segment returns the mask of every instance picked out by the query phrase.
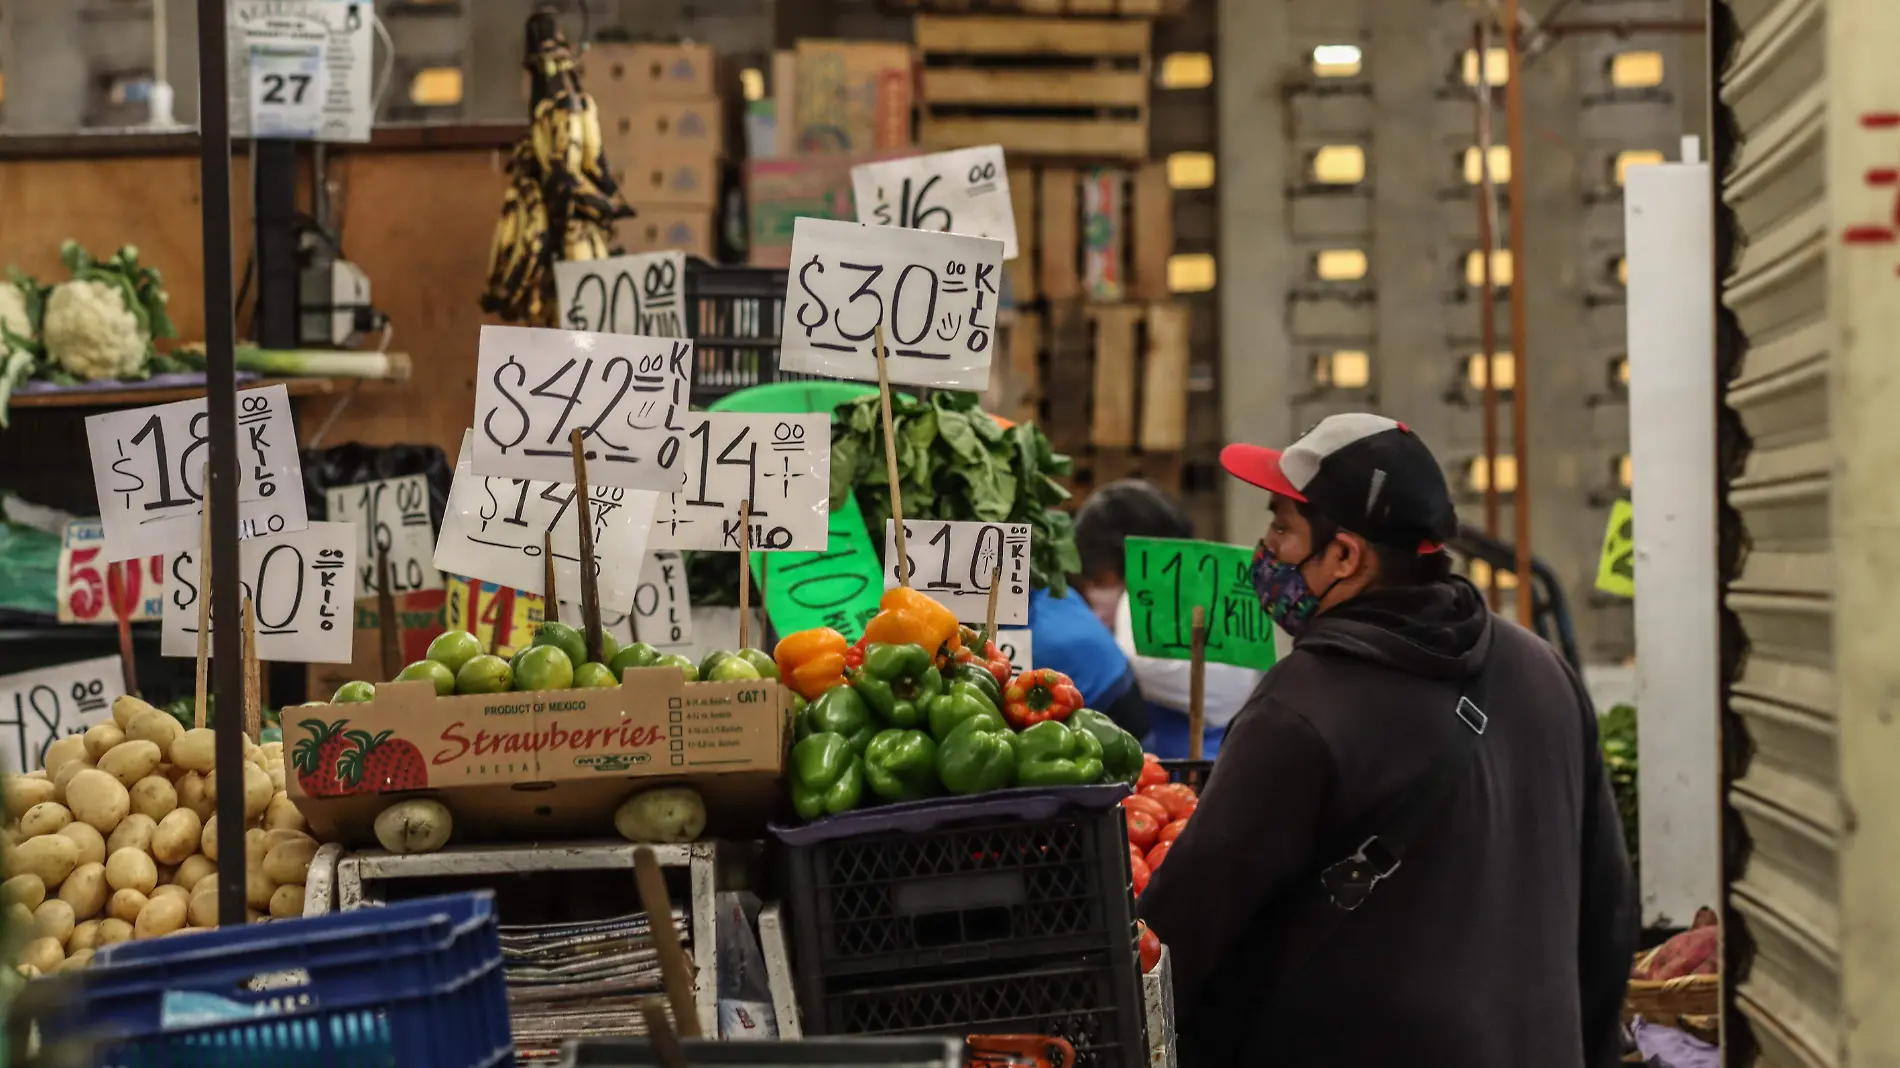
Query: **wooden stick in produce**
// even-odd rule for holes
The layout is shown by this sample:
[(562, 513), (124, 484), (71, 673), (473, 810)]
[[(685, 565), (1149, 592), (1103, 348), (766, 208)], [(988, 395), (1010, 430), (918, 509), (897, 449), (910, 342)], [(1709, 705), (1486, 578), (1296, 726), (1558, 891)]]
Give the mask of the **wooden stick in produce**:
[[(996, 614), (1001, 572), (1001, 564), (999, 563), (993, 568), (991, 585), (988, 596), (983, 640), (987, 642), (995, 641)], [(980, 649), (976, 653), (980, 654), (985, 651)]]
[(883, 333), (881, 324), (874, 328), (875, 360), (877, 365), (886, 460), (890, 491), (894, 536), (894, 546), (898, 560), (894, 564), (900, 585), (908, 587), (910, 578), (905, 537), (905, 525), (901, 500), (900, 480), (894, 436), (891, 397)]
[(693, 968), (683, 949), (672, 919), (672, 907), (658, 860), (650, 847), (640, 846), (633, 853), (637, 889), (645, 912), (661, 969), (665, 993), (680, 1035), (686, 1038), (700, 1038), (701, 1034), (693, 992)]
[[(544, 533), (544, 618), (558, 618), (558, 598), (551, 538), (551, 530)], [(496, 631), (499, 635), (500, 620), (498, 616)]]
[(741, 500), (741, 546), (739, 562), (739, 623), (738, 646), (742, 649), (749, 647), (749, 627), (751, 578), (749, 572), (749, 539), (751, 512), (750, 499)]
[(252, 598), (246, 596), (242, 603), (244, 701), (242, 711), (245, 735), (254, 741), (260, 740), (261, 730), (262, 674), (256, 648), (255, 613)]
[(207, 499), (201, 517), (201, 539), (199, 548), (198, 619), (196, 662), (196, 692), (194, 722), (195, 728), (203, 728), (206, 724), (208, 689), (208, 666), (210, 631), (210, 507)]
[(401, 655), (394, 596), (391, 590), (391, 574), (387, 549), (379, 546), (377, 550), (378, 582), (377, 592), (382, 676), (382, 681), (392, 680), (401, 669)]
[(1203, 760), (1206, 625), (1204, 606), (1196, 605), (1192, 610), (1189, 730), (1189, 759)]
[[(580, 565), (580, 595), (587, 656), (590, 662), (602, 662), (602, 628), (597, 575), (595, 570), (594, 543), (583, 444), (583, 429), (575, 428), (569, 436), (575, 474), (576, 516)], [(549, 600), (543, 611), (558, 619), (558, 602)]]
[(129, 596), (127, 575), (137, 578), (140, 563), (136, 561), (110, 563), (107, 574), (108, 596), (115, 616), (122, 664), (122, 675), (125, 693), (137, 696), (140, 692), (136, 671), (135, 654), (130, 626), (130, 616), (133, 598)]
[(659, 996), (649, 995), (640, 1001), (640, 1011), (646, 1027), (648, 1041), (653, 1050), (655, 1061), (663, 1068), (685, 1068), (686, 1061), (677, 1037), (666, 1015), (665, 1004)]

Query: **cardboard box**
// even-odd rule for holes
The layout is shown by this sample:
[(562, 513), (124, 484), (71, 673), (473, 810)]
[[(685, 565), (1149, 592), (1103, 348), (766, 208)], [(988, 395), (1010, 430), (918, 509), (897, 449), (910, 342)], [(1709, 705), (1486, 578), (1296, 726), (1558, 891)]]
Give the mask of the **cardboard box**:
[(721, 167), (719, 159), (711, 153), (673, 150), (662, 152), (629, 151), (626, 146), (609, 143), (606, 154), (623, 195), (630, 202), (708, 208), (716, 208), (719, 202)]
[(695, 208), (636, 202), (631, 205), (637, 213), (635, 218), (618, 222), (615, 229), (616, 241), (626, 253), (644, 253), (676, 249), (711, 262), (717, 262), (717, 228), (718, 212), (714, 209)]
[[(384, 684), (372, 702), (302, 710), (284, 724), (287, 751), (308, 740), (324, 755), (313, 773), (292, 769), (285, 788), (320, 840), (374, 846), (373, 819), (400, 798), (433, 797), (448, 805), (455, 818), (454, 841), (611, 836), (613, 813), (628, 796), (659, 785), (684, 784), (698, 790), (708, 805), (708, 835), (758, 838), (780, 795), (780, 778), (791, 743), (792, 694), (775, 680), (687, 684), (675, 668), (629, 669), (620, 687), (439, 697), (426, 681)], [(340, 782), (334, 770), (342, 754), (363, 738), (391, 732), (366, 766), (378, 779), (350, 785)], [(343, 732), (318, 745), (311, 723), (330, 727), (345, 723)]]
[[(378, 597), (356, 599), (353, 617), (352, 661), (347, 664), (310, 664), (306, 673), (308, 699), (325, 700), (346, 682), (357, 680), (380, 682), (386, 678), (382, 663), (380, 618)], [(428, 645), (446, 629), (445, 605), (447, 590), (420, 590), (396, 595), (397, 629), (401, 661), (398, 667), (425, 658)]]
[(749, 262), (755, 266), (788, 267), (795, 219), (801, 216), (829, 219), (856, 220), (855, 205), (850, 172), (854, 165), (911, 155), (907, 150), (899, 149), (856, 154), (819, 154), (779, 160), (750, 160), (746, 166), (746, 188), (748, 209)]
[(856, 152), (909, 147), (912, 143), (911, 114), (913, 101), (912, 56), (909, 44), (808, 39), (797, 41), (795, 65), (795, 146), (799, 152)]
[(593, 95), (605, 115), (627, 114), (642, 103), (654, 100), (687, 100), (718, 96), (716, 56), (709, 46), (701, 44), (599, 43), (589, 48), (582, 61), (583, 86)]
[[(660, 100), (642, 102), (625, 111), (603, 112), (603, 141), (610, 146), (624, 146), (621, 151), (632, 150), (636, 161), (649, 153), (683, 152), (723, 156), (726, 132), (722, 103), (716, 98), (674, 101)], [(610, 149), (609, 162), (619, 162)]]

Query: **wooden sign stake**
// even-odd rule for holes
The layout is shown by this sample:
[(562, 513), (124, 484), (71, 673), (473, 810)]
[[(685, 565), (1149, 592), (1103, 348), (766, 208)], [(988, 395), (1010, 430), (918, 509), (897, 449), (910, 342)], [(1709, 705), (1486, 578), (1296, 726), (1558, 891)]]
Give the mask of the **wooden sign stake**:
[(751, 578), (749, 572), (749, 552), (751, 507), (749, 498), (742, 500), (740, 507), (742, 532), (739, 562), (739, 596), (740, 604), (738, 645), (740, 649), (749, 648), (749, 626)]
[(244, 733), (254, 742), (260, 738), (261, 728), (262, 681), (261, 666), (256, 649), (254, 605), (251, 598), (246, 596), (242, 603), (244, 700), (242, 712)]
[(677, 1036), (667, 1018), (664, 1000), (658, 996), (650, 995), (641, 999), (639, 1008), (646, 1027), (647, 1039), (654, 1052), (654, 1058), (662, 1068), (687, 1068), (687, 1064)]
[[(993, 569), (991, 586), (988, 594), (985, 625), (982, 638), (985, 642), (995, 641), (996, 614), (1001, 572), (1001, 566), (999, 562)], [(985, 650), (975, 650), (980, 656)]]
[(890, 492), (894, 537), (894, 546), (898, 559), (894, 564), (900, 585), (908, 587), (910, 578), (905, 537), (905, 525), (901, 500), (900, 481), (894, 435), (890, 386), (888, 378), (887, 359), (881, 323), (874, 330), (875, 357), (877, 366), (886, 461)]
[(112, 562), (108, 567), (107, 577), (108, 597), (115, 616), (121, 656), (123, 685), (127, 694), (136, 695), (140, 693), (137, 678), (135, 656), (130, 625), (131, 599), (129, 595), (127, 575), (137, 576), (140, 561)]
[(661, 969), (664, 988), (680, 1037), (696, 1039), (702, 1037), (694, 999), (692, 966), (682, 949), (678, 933), (673, 923), (671, 903), (657, 859), (650, 847), (638, 846), (633, 854), (637, 890), (648, 919), (650, 932)]
[[(575, 475), (576, 511), (580, 565), (580, 595), (587, 654), (590, 662), (602, 662), (603, 640), (597, 576), (594, 563), (594, 545), (583, 444), (583, 430), (575, 427), (569, 437)], [(558, 602), (550, 602), (544, 608), (544, 613), (552, 613), (552, 618), (558, 618)]]
[[(558, 596), (550, 531), (544, 533), (544, 618), (558, 618)], [(496, 626), (499, 632), (499, 619)]]
[(391, 575), (387, 549), (379, 546), (377, 550), (378, 587), (377, 591), (380, 645), (383, 681), (392, 680), (401, 670), (401, 653), (394, 598), (391, 588)]
[(1196, 605), (1192, 611), (1189, 729), (1189, 757), (1194, 760), (1203, 760), (1206, 623), (1204, 606)]
[(210, 507), (207, 499), (201, 516), (201, 538), (199, 547), (198, 622), (196, 661), (196, 693), (194, 723), (195, 728), (203, 728), (206, 724), (208, 689), (208, 665), (210, 629)]

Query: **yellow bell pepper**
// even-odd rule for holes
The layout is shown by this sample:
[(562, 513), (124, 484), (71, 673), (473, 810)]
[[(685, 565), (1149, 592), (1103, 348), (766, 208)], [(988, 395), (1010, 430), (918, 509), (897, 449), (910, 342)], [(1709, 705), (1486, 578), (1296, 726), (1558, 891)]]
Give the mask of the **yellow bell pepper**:
[(774, 659), (779, 669), (781, 681), (807, 700), (815, 700), (827, 690), (844, 684), (845, 653), (849, 645), (842, 634), (830, 628), (820, 627), (791, 634), (781, 639), (774, 651)]
[(919, 644), (934, 657), (952, 654), (961, 648), (960, 627), (954, 613), (940, 603), (909, 587), (899, 586), (886, 591), (880, 601), (880, 611), (865, 628), (866, 642), (900, 645)]

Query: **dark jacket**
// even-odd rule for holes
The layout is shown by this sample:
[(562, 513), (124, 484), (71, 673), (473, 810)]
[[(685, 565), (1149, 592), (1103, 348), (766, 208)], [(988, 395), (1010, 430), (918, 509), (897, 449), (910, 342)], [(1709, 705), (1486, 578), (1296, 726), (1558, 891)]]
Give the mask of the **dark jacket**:
[[(1548, 645), (1522, 628), (1490, 616), (1474, 587), (1459, 581), (1369, 593), (1322, 614), (1261, 683), (1231, 726), (1197, 811), (1139, 901), (1139, 913), (1170, 949), (1184, 1065), (1232, 1064), (1343, 1068), (1605, 1068), (1620, 1060), (1619, 1013), (1638, 930), (1631, 874), (1611, 789), (1601, 763), (1592, 704), (1575, 673)], [(1485, 673), (1487, 724), (1451, 795), (1393, 876), (1376, 887), (1364, 905), (1335, 924), (1316, 875), (1377, 831), (1383, 813), (1425, 774), (1446, 740), (1445, 723), (1471, 675)]]

